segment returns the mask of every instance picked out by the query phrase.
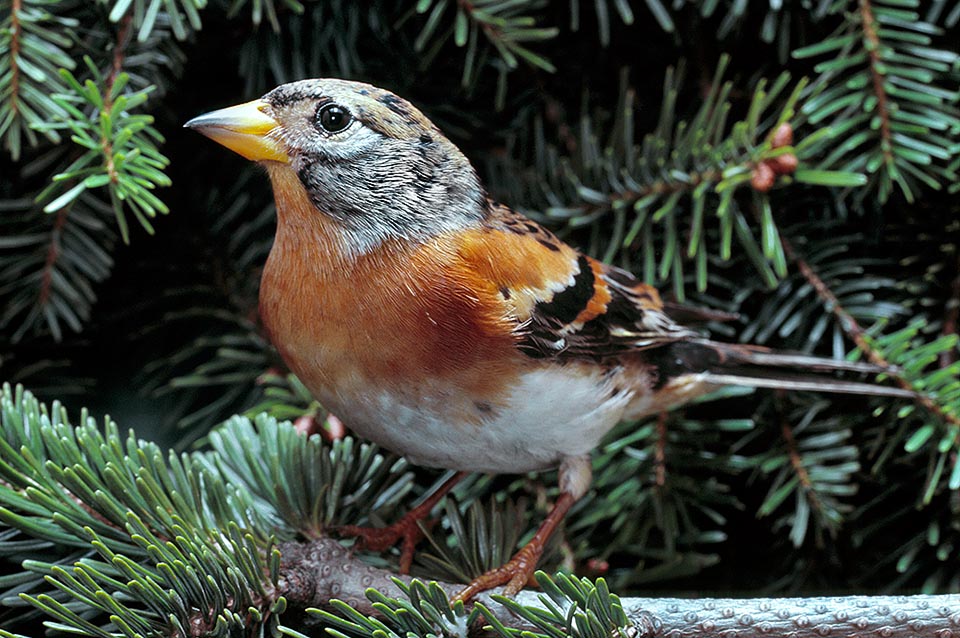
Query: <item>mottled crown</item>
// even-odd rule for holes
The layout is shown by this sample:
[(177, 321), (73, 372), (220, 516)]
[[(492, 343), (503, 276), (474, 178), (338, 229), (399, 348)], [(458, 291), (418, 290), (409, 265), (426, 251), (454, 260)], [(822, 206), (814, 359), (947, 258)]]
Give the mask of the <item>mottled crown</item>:
[[(272, 135), (283, 142), (292, 165), (318, 211), (333, 218), (356, 235), (354, 239), (366, 248), (390, 238), (420, 240), (479, 221), (486, 212), (486, 196), (469, 161), (418, 108), (390, 92), (364, 83), (333, 79), (315, 79), (295, 82), (277, 87), (263, 97), (268, 113), (280, 123)], [(338, 126), (347, 123), (340, 131), (324, 128), (324, 112), (337, 107)]]

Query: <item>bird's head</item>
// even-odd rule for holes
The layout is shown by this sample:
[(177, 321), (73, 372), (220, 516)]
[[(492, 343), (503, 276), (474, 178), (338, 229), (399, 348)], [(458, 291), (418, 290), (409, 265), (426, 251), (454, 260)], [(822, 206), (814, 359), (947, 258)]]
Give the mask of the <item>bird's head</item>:
[(187, 122), (186, 127), (194, 129), (249, 159), (266, 165), (276, 188), (278, 180), (295, 175), (319, 214), (332, 218), (349, 235), (354, 246), (364, 251), (388, 239), (421, 240), (477, 222), (486, 212), (486, 197), (475, 172), (467, 159), (421, 112), (404, 99), (368, 84), (334, 79), (312, 79), (281, 85), (257, 100), (202, 115)]

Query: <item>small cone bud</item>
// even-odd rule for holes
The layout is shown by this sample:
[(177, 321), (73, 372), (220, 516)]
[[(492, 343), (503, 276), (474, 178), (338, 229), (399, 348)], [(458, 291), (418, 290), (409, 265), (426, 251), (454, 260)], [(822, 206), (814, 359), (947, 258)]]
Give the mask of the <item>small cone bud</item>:
[(764, 193), (769, 191), (772, 187), (776, 178), (776, 174), (767, 161), (757, 164), (752, 173), (751, 180), (751, 185), (756, 191)]
[(793, 141), (793, 129), (789, 122), (783, 122), (776, 130), (771, 140), (772, 147), (777, 148), (785, 146), (792, 145)]
[(779, 175), (786, 175), (794, 173), (796, 171), (798, 164), (798, 159), (793, 153), (788, 153), (768, 160), (774, 172)]
[(296, 418), (293, 425), (296, 431), (301, 434), (308, 437), (320, 431), (319, 425), (316, 421), (313, 415), (303, 415), (297, 418)]

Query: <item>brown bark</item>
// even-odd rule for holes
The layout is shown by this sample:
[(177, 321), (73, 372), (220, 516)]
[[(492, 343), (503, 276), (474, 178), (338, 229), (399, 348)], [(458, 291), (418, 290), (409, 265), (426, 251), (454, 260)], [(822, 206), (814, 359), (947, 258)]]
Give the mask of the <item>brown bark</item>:
[[(758, 636), (792, 638), (952, 638), (960, 636), (960, 595), (919, 595), (915, 596), (869, 596), (727, 599), (621, 598), (626, 615), (637, 625), (629, 634), (634, 638), (652, 637), (677, 638), (745, 638)], [(332, 539), (318, 539), (307, 543), (288, 543), (280, 546), (283, 556), (278, 594), (284, 595), (294, 608), (316, 607), (333, 611), (328, 601), (336, 597), (366, 614), (376, 613), (364, 594), (367, 588), (375, 588), (387, 596), (401, 596), (392, 578), (410, 579), (365, 564), (351, 555), (350, 551)], [(529, 628), (527, 624), (485, 593), (477, 598), (508, 628)], [(543, 607), (539, 592), (524, 589), (515, 599), (526, 606)], [(449, 583), (439, 583), (451, 598), (463, 585)]]

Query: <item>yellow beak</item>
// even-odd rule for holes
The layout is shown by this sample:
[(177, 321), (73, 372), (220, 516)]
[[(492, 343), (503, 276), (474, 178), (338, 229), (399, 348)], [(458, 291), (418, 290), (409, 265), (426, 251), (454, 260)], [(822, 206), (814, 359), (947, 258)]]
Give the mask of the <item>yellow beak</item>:
[(246, 103), (210, 112), (190, 120), (184, 126), (195, 130), (252, 161), (272, 161), (288, 163), (289, 158), (281, 142), (274, 136), (269, 134), (280, 126), (276, 120), (264, 112), (267, 103), (259, 99)]

